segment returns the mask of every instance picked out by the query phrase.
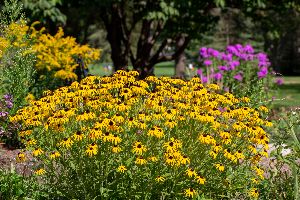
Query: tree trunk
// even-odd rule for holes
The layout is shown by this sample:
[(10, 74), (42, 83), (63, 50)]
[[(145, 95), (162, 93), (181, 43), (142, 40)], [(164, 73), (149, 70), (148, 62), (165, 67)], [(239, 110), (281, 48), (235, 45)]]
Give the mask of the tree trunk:
[(107, 31), (107, 37), (109, 44), (110, 42), (111, 50), (111, 58), (113, 62), (114, 66), (114, 71), (116, 71), (122, 69), (127, 69), (128, 61), (128, 52), (125, 47), (123, 41), (123, 35), (121, 34), (124, 34), (122, 27), (122, 22), (120, 17), (118, 13), (120, 8), (118, 4), (113, 4), (112, 7), (112, 11), (111, 15), (110, 20), (108, 20), (104, 21)]
[[(175, 58), (175, 76), (181, 78), (185, 78), (185, 65), (186, 57), (184, 51), (183, 51), (177, 56), (179, 57)], [(176, 44), (176, 49), (178, 50), (182, 45), (183, 47), (183, 45), (185, 41), (184, 37), (180, 37), (180, 40), (179, 38)]]

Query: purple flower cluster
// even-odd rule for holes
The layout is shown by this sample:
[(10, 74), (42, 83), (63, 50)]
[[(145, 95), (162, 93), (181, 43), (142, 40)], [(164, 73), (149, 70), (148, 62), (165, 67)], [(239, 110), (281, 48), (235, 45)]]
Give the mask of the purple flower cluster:
[(12, 95), (6, 94), (5, 94), (2, 99), (1, 101), (0, 99), (0, 118), (7, 117), (9, 113), (7, 111), (13, 107), (13, 100)]
[(12, 123), (8, 121), (11, 109), (13, 106), (13, 99), (12, 95), (8, 94), (5, 94), (0, 100), (0, 139), (6, 143), (7, 145), (11, 145), (16, 147), (19, 146), (20, 146), (20, 141), (19, 143), (17, 135), (19, 128), (20, 130), (20, 124), (16, 123)]
[(232, 45), (227, 46), (225, 52), (221, 52), (212, 48), (202, 47), (199, 52), (201, 60), (205, 60), (203, 62), (204, 66), (209, 67), (216, 67), (218, 70), (212, 73), (207, 78), (202, 72), (202, 70), (198, 70), (198, 74), (202, 79), (203, 82), (207, 81), (207, 79), (221, 80), (224, 74), (230, 71), (234, 71), (233, 78), (238, 81), (243, 81), (244, 72), (242, 68), (241, 63), (249, 62), (256, 63), (256, 71), (258, 79), (264, 78), (268, 75), (269, 71), (270, 61), (265, 53), (259, 53), (255, 54), (253, 47), (249, 44), (244, 46), (240, 44)]

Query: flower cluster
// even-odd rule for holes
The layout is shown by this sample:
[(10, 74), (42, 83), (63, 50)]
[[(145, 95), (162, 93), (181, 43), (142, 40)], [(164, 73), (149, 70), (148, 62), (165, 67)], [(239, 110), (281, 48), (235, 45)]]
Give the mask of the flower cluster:
[[(269, 69), (271, 64), (266, 54), (264, 53), (255, 53), (253, 48), (250, 44), (243, 46), (238, 44), (236, 45), (231, 45), (227, 46), (226, 51), (222, 52), (211, 48), (202, 47), (199, 52), (201, 60), (203, 61), (203, 65), (205, 66), (205, 70), (200, 69), (196, 72), (204, 83), (216, 83), (220, 85), (223, 89), (244, 95), (249, 95), (256, 93), (252, 87), (257, 87), (264, 92), (269, 90), (271, 86), (270, 83), (270, 79), (276, 74)], [(282, 80), (281, 79), (274, 81), (278, 84), (282, 84)]]
[(49, 72), (53, 79), (54, 78), (62, 79), (63, 80), (68, 79), (77, 80), (77, 75), (75, 74), (75, 70), (78, 64), (76, 62), (75, 58), (81, 55), (86, 65), (99, 59), (100, 55), (100, 51), (96, 49), (91, 48), (87, 45), (81, 45), (76, 42), (75, 38), (69, 36), (65, 37), (62, 27), (58, 31), (54, 36), (44, 33), (45, 29), (38, 30), (34, 28), (36, 24), (35, 22), (31, 27), (31, 37), (33, 40), (34, 44), (32, 47), (33, 51), (37, 53), (37, 59), (36, 68), (39, 74), (49, 76)]
[(228, 92), (221, 95), (219, 85), (208, 83), (205, 87), (197, 77), (187, 81), (165, 77), (158, 78), (153, 76), (148, 77), (144, 80), (137, 80), (138, 73), (134, 71), (117, 71), (114, 75), (107, 77), (88, 76), (79, 83), (75, 82), (70, 86), (60, 88), (54, 91), (46, 91), (42, 99), (30, 101), (30, 105), (19, 110), (16, 115), (9, 119), (13, 122), (22, 122), (24, 129), (18, 134), (26, 146), (41, 163), (36, 174), (48, 177), (48, 183), (62, 194), (68, 194), (67, 190), (79, 189), (74, 193), (80, 197), (86, 195), (84, 191), (94, 192), (89, 188), (106, 188), (99, 194), (89, 194), (91, 198), (106, 192), (110, 197), (132, 199), (140, 195), (158, 199), (162, 196), (173, 198), (194, 197), (201, 194), (205, 196), (216, 197), (220, 195), (235, 195), (237, 191), (257, 196), (252, 192), (263, 178), (263, 171), (257, 163), (267, 155), (269, 136), (263, 129), (273, 124), (265, 119), (268, 109), (263, 106), (251, 108), (247, 97), (239, 98)]
[(10, 48), (21, 48), (28, 45), (26, 38), (29, 27), (27, 26), (26, 25), (24, 21), (21, 21), (17, 23), (12, 23), (8, 26), (1, 30), (0, 41), (0, 59), (5, 55), (6, 51)]

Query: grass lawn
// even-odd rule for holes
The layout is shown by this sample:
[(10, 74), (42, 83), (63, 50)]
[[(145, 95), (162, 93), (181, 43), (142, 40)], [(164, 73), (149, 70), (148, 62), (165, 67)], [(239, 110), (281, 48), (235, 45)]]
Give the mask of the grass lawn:
[(277, 101), (275, 103), (276, 108), (277, 107), (285, 106), (291, 107), (300, 106), (300, 76), (298, 77), (284, 77), (284, 84), (280, 86), (277, 94), (275, 94), (276, 99), (282, 99)]
[[(278, 92), (274, 95), (276, 100), (275, 103), (275, 107), (291, 107), (300, 106), (300, 76), (298, 77), (284, 77), (284, 84), (280, 86)], [(164, 63), (157, 64), (154, 71), (155, 75), (159, 77), (160, 76), (171, 76), (175, 75), (174, 62), (162, 62)], [(93, 65), (89, 67), (90, 71), (91, 74), (103, 76), (104, 75), (110, 75), (112, 71), (105, 70), (104, 66), (106, 65), (106, 66), (110, 64), (112, 67), (112, 63), (100, 63), (102, 64)]]
[[(174, 76), (175, 72), (174, 66), (174, 62), (164, 62), (156, 65), (155, 68), (154, 72), (156, 76)], [(112, 72), (105, 69), (104, 66), (111, 65), (112, 67), (112, 64), (110, 63), (99, 63), (101, 64), (91, 65), (89, 68), (91, 74), (96, 75), (104, 76), (105, 75), (110, 75)]]

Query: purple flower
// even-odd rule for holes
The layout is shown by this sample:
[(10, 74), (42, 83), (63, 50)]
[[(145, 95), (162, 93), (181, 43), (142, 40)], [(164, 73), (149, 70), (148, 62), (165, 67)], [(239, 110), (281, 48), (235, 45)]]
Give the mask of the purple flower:
[(222, 71), (228, 71), (228, 67), (226, 66), (219, 66), (218, 69)]
[(261, 68), (261, 70), (256, 74), (258, 74), (258, 78), (260, 79), (266, 77), (267, 73), (268, 75), (268, 71), (267, 67), (265, 67)]
[(268, 58), (266, 54), (264, 53), (259, 53), (256, 55), (258, 60), (261, 61), (268, 61)]
[(6, 100), (12, 100), (12, 95), (8, 94), (6, 94), (2, 97)]
[(8, 114), (8, 112), (2, 112), (4, 111), (0, 112), (0, 117), (6, 117)]
[(205, 60), (204, 63), (204, 65), (208, 66), (212, 65), (212, 61), (210, 60)]
[(216, 49), (209, 48), (207, 52), (209, 52), (207, 53), (213, 57), (217, 58), (219, 55), (220, 54), (219, 51), (215, 50)]
[(238, 51), (235, 46), (229, 45), (228, 47), (227, 45), (226, 51), (231, 54), (236, 55), (238, 54)]
[(270, 62), (266, 61), (259, 61), (258, 66), (261, 67), (266, 67), (270, 66)]
[(235, 46), (236, 48), (239, 52), (243, 52), (243, 46), (240, 44), (236, 44)]
[(215, 80), (221, 80), (223, 76), (222, 73), (219, 72), (219, 73), (214, 74), (213, 76)]
[(243, 77), (241, 73), (239, 73), (235, 75), (234, 78), (235, 79), (239, 81), (242, 81), (243, 79)]
[(283, 79), (281, 78), (277, 78), (275, 82), (277, 85), (282, 85), (283, 83)]
[(199, 53), (201, 57), (206, 58), (210, 57), (209, 56), (207, 50), (207, 48), (206, 47), (202, 47), (202, 49), (201, 47)]
[(254, 53), (254, 49), (253, 48), (250, 44), (246, 44), (244, 48), (244, 50), (246, 53), (253, 54)]
[(198, 69), (197, 72), (198, 75), (201, 76), (202, 76), (203, 72), (202, 69)]
[(228, 66), (229, 64), (229, 70), (234, 70), (238, 65), (239, 67), (240, 63), (241, 62), (234, 60), (230, 62), (229, 62)]
[(205, 76), (203, 76), (201, 80), (203, 84), (204, 83), (207, 83), (208, 82), (208, 78)]

